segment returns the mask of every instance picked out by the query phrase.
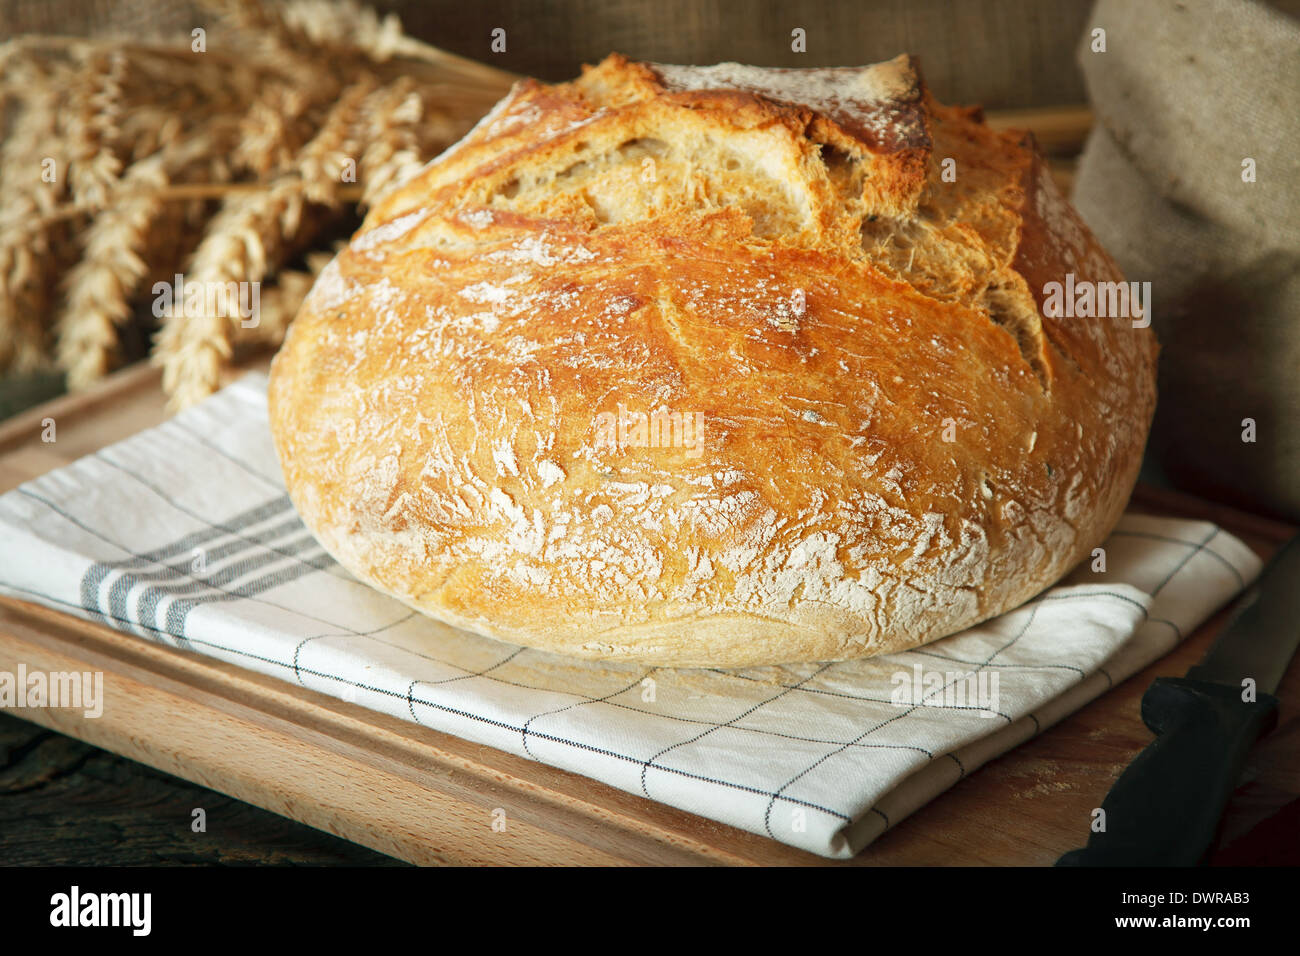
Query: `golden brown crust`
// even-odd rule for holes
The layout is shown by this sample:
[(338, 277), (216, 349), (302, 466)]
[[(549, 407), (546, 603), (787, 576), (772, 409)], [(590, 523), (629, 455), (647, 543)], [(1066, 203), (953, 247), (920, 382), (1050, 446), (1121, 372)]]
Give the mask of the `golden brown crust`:
[[(1123, 278), (1055, 189), (1031, 143), (987, 129), (975, 111), (942, 107), (928, 96), (909, 58), (854, 71), (757, 71), (749, 67), (665, 68), (612, 56), (571, 84), (521, 83), (467, 138), (376, 207), (309, 296), (271, 370), (271, 424), (290, 493), (308, 527), (347, 569), (428, 615), (493, 637), (564, 653), (675, 665), (732, 666), (864, 656), (919, 645), (1011, 608), (1056, 580), (1108, 533), (1128, 500), (1154, 404), (1155, 338), (1126, 319), (1045, 319), (1040, 312), (1046, 282)], [(606, 432), (620, 410), (659, 415), (660, 435)], [(698, 453), (688, 426), (703, 421)]]

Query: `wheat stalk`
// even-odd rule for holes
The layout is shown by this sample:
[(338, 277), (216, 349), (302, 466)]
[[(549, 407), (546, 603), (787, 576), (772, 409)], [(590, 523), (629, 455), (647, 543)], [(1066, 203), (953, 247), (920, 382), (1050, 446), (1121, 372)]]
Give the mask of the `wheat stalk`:
[(372, 9), (350, 0), (295, 0), (272, 7), (260, 0), (203, 0), (203, 5), (219, 15), (227, 25), (284, 54), (318, 62), (321, 55), (359, 54), (376, 63), (389, 59), (398, 48), (403, 36), (398, 18), (392, 14), (382, 18)]
[(60, 97), (55, 89), (38, 87), (29, 96), (0, 152), (5, 175), (3, 186), (6, 200), (0, 212), (0, 370), (12, 365), (23, 371), (44, 364), (47, 334), (40, 317), (46, 303), (46, 280), (54, 253), (46, 216), (58, 207), (65, 191), (63, 155), (57, 133), (57, 110)]
[[(338, 205), (339, 175), (355, 151), (356, 111), (373, 87), (373, 78), (364, 78), (345, 90), (315, 137), (304, 146), (289, 170), (278, 176), (264, 193), (227, 198), (193, 258), (186, 280), (207, 289), (230, 283), (261, 282), (289, 248), (291, 238), (298, 233), (307, 202), (328, 206)], [(212, 393), (218, 387), (220, 368), (230, 355), (231, 325), (236, 317), (207, 312), (189, 317), (182, 312), (167, 317), (157, 339), (155, 361), (164, 367), (164, 386), (171, 396), (173, 407), (181, 408)]]
[(277, 344), (282, 341), (288, 328), (319, 274), (335, 255), (336, 251), (316, 251), (305, 256), (307, 268), (303, 270), (285, 269), (278, 272), (274, 284), (260, 292), (259, 323), (249, 328), (238, 322), (232, 328), (232, 342), (236, 347), (244, 345)]
[(166, 214), (166, 187), (190, 166), (203, 161), (224, 138), (216, 126), (185, 140), (171, 142), (166, 148), (131, 165), (118, 183), (118, 201), (98, 214), (83, 235), (84, 256), (68, 275), (66, 302), (57, 322), (58, 332), (57, 358), (59, 366), (67, 371), (69, 387), (78, 389), (100, 378), (112, 367), (119, 327), (131, 317), (131, 301), (149, 271), (148, 252), (150, 236)]
[(75, 203), (86, 208), (102, 208), (121, 171), (121, 162), (116, 152), (122, 108), (122, 81), (126, 68), (126, 58), (118, 50), (95, 50), (88, 56), (79, 81), (81, 88), (67, 112), (71, 119), (66, 135), (71, 144), (68, 174), (70, 189)]
[(439, 115), (426, 117), (422, 99), (410, 78), (403, 77), (386, 87), (375, 92), (367, 101), (363, 110), (367, 124), (365, 149), (360, 159), (359, 168), (363, 188), (362, 203), (372, 206), (379, 196), (407, 179), (422, 166), (429, 152), (421, 137), (422, 131), (426, 138), (447, 141), (449, 122)]

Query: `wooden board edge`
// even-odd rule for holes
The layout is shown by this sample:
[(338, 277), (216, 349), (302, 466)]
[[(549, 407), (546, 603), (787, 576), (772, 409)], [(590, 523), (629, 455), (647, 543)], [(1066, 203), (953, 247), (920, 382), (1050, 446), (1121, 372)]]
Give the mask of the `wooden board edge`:
[(1135, 487), (1130, 504), (1165, 515), (1184, 517), (1213, 522), (1229, 533), (1255, 535), (1278, 546), (1293, 537), (1300, 528), (1283, 520), (1252, 512), (1248, 512), (1231, 505), (1215, 502), (1175, 489), (1140, 483)]
[[(99, 719), (87, 719), (78, 712), (52, 709), (13, 712), (25, 719), (401, 859), (420, 864), (525, 864), (561, 859), (572, 864), (728, 865), (829, 863), (833, 862), (540, 763), (406, 722), (214, 659), (155, 644), (17, 600), (0, 599), (0, 670), (14, 671), (20, 661), (31, 671), (102, 670), (117, 703)], [(398, 792), (427, 801), (429, 819), (440, 821), (423, 832), (389, 833), (373, 821), (397, 821), (401, 815), (392, 801)], [(189, 758), (174, 742), (218, 731), (242, 742), (236, 755), (205, 749), (205, 766)], [(491, 810), (505, 807), (509, 826), (524, 827), (522, 839), (492, 843)], [(436, 831), (449, 828), (482, 838), (439, 849)], [(246, 769), (259, 764), (277, 768), (269, 775)], [(374, 800), (362, 810), (357, 803), (368, 792)]]
[(986, 112), (985, 119), (988, 126), (997, 131), (1023, 130), (1032, 132), (1041, 149), (1047, 153), (1057, 155), (1077, 154), (1081, 149), (1094, 123), (1094, 116), (1090, 107), (1086, 105), (1060, 106), (1022, 109), (992, 110)]
[(10, 451), (15, 447), (29, 441), (38, 440), (45, 419), (52, 417), (56, 422), (79, 415), (106, 401), (142, 388), (161, 388), (161, 370), (141, 361), (114, 373), (92, 386), (80, 391), (71, 392), (23, 411), (0, 423), (0, 454)]

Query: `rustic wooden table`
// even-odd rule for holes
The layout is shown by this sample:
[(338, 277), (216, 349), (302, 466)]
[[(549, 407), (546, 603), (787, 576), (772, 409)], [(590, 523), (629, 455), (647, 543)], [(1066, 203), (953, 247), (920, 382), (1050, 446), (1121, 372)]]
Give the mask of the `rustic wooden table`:
[[(0, 599), (0, 668), (103, 669), (117, 705), (91, 722), (54, 710), (21, 712), (43, 728), (0, 714), (0, 863), (389, 863), (396, 857), (415, 863), (683, 863), (816, 864), (828, 861), (557, 770), (390, 718), (219, 662), (167, 648), (10, 599)], [(1224, 611), (1163, 659), (1045, 732), (972, 774), (876, 841), (850, 864), (1047, 864), (1085, 838), (1088, 816), (1128, 762), (1151, 738), (1138, 716), (1138, 700), (1155, 676), (1182, 674), (1205, 650), (1226, 615)], [(84, 394), (56, 400), (0, 424), (0, 492), (162, 420), (164, 414), (155, 371), (136, 367)], [(1300, 665), (1292, 665), (1280, 693), (1283, 703), (1278, 729), (1255, 748), (1223, 822), (1211, 863), (1300, 863)], [(1266, 557), (1295, 529), (1175, 493), (1140, 488), (1135, 502), (1149, 511), (1215, 520)], [(490, 827), (492, 809), (510, 807), (510, 837), (495, 839)], [(59, 423), (56, 444), (37, 438), (46, 417)], [(206, 810), (207, 833), (190, 831), (191, 810)]]
[[(0, 713), (0, 865), (169, 865), (405, 865), (400, 861), (323, 832), (10, 715)], [(206, 812), (206, 831), (194, 833), (191, 824), (194, 809)]]

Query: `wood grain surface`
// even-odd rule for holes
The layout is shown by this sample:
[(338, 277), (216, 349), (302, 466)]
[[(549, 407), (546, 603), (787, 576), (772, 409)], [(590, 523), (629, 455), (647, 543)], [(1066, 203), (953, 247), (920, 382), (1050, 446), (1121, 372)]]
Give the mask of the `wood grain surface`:
[[(69, 710), (24, 710), (17, 716), (396, 858), (422, 864), (825, 864), (829, 861), (562, 771), (392, 718), (221, 662), (157, 645), (23, 602), (0, 599), (0, 669), (103, 670), (107, 697), (104, 716), (93, 721)], [(1085, 838), (1090, 814), (1127, 763), (1151, 738), (1138, 716), (1138, 700), (1155, 675), (1180, 674), (1202, 655), (1226, 615), (1225, 610), (1168, 656), (1044, 733), (968, 777), (868, 847), (849, 864), (1047, 864)], [(165, 418), (156, 370), (134, 367), (89, 392), (37, 407), (0, 426), (0, 492)], [(1222, 827), (1215, 859), (1257, 861), (1296, 852), (1294, 819), (1300, 788), (1300, 667), (1292, 666), (1281, 691), (1283, 704), (1279, 728), (1256, 748)], [(1293, 531), (1288, 526), (1164, 491), (1140, 489), (1136, 502), (1147, 511), (1214, 519), (1266, 557)], [(42, 422), (55, 420), (57, 441), (40, 442)], [(496, 810), (505, 811), (506, 831), (491, 827)]]

